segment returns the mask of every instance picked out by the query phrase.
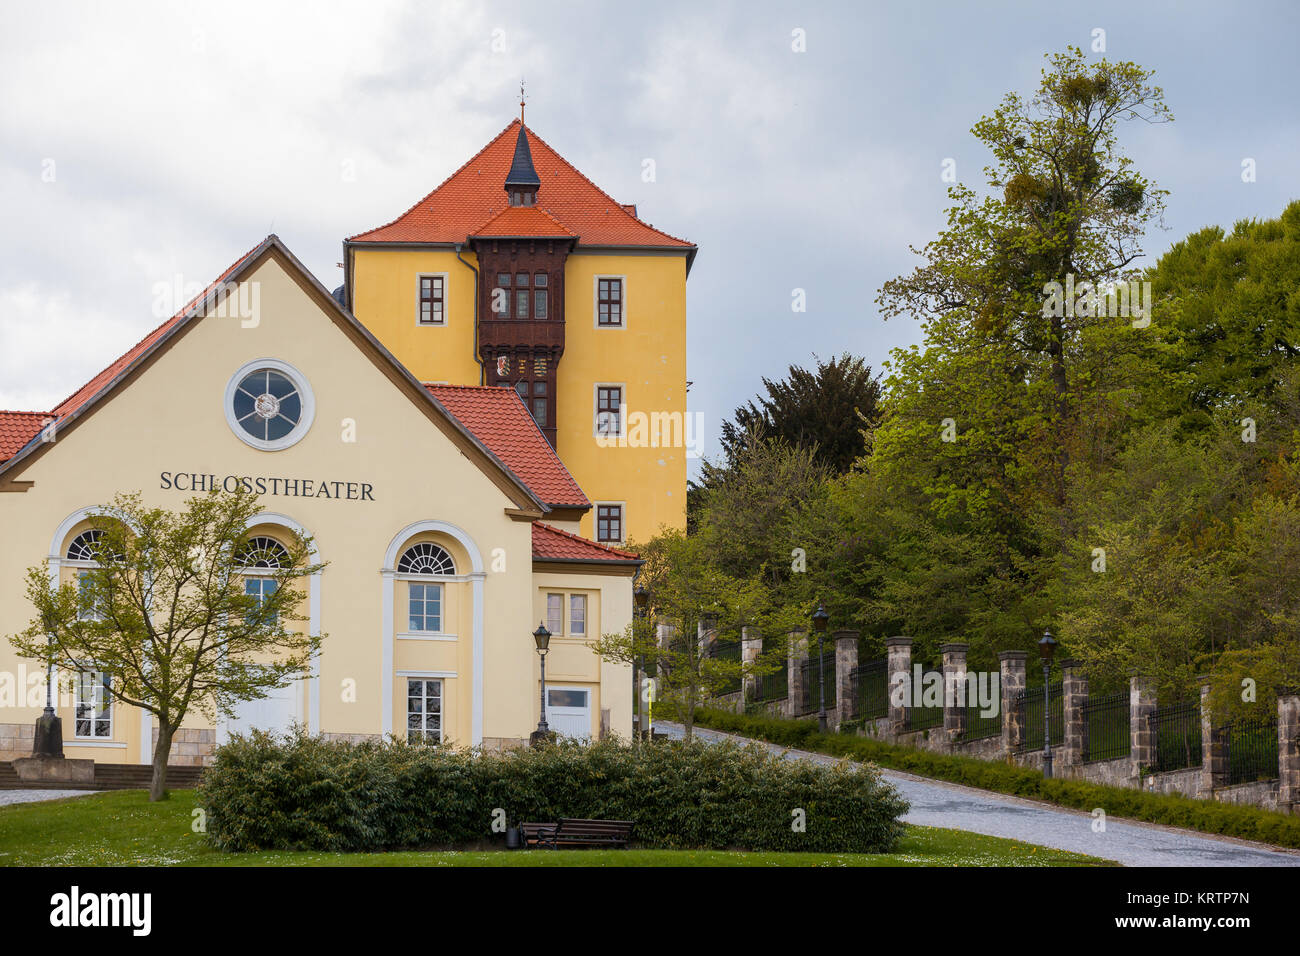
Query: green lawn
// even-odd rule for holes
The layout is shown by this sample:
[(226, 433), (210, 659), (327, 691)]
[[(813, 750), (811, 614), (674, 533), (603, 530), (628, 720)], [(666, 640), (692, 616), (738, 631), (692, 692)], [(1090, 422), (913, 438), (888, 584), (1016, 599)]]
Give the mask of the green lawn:
[(150, 805), (145, 791), (118, 791), (62, 800), (0, 807), (0, 866), (29, 865), (109, 866), (122, 865), (244, 866), (249, 865), (296, 866), (1074, 866), (1111, 865), (1107, 860), (964, 832), (910, 826), (896, 853), (886, 855), (703, 851), (625, 850), (556, 851), (412, 851), (364, 854), (273, 851), (230, 855), (208, 848), (202, 835), (192, 832), (194, 791), (174, 791), (171, 800)]

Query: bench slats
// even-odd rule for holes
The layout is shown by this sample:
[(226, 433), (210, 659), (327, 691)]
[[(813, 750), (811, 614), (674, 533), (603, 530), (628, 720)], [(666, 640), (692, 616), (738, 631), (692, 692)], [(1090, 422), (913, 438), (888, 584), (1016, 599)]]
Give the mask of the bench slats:
[(526, 846), (547, 846), (554, 848), (562, 845), (575, 847), (588, 846), (624, 846), (629, 842), (633, 825), (632, 821), (609, 821), (572, 818), (560, 818), (556, 823), (521, 823), (519, 827), (523, 835)]

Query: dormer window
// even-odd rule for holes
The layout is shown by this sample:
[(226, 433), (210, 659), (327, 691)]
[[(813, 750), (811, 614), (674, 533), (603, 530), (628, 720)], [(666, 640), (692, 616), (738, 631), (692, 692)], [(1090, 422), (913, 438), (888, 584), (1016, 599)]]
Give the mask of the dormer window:
[(510, 204), (517, 207), (524, 206), (531, 206), (535, 205), (536, 199), (536, 193), (532, 190), (514, 190), (510, 196)]
[(511, 207), (535, 206), (537, 191), (540, 187), (541, 181), (534, 167), (525, 129), (521, 123), (511, 166), (504, 184)]

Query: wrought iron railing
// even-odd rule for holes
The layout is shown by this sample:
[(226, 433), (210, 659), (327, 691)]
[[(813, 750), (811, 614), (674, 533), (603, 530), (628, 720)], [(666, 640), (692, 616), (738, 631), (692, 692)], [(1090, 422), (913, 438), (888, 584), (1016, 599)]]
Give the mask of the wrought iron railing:
[[(1023, 735), (1023, 739), (1020, 747), (1021, 751), (1040, 750), (1044, 747), (1044, 687), (1028, 688), (1017, 697), (1014, 704), (1018, 709)], [(1063, 725), (1064, 709), (1061, 683), (1050, 684), (1050, 700), (1048, 705), (1050, 710), (1051, 742), (1052, 746), (1059, 745), (1063, 740)]]
[(832, 649), (825, 653), (824, 658), (820, 659), (815, 650), (801, 663), (802, 691), (801, 706), (805, 714), (819, 709), (821, 705), (821, 683), (824, 679), (825, 705), (830, 710), (836, 706), (837, 695), (836, 672), (836, 656)]
[(1278, 746), (1278, 724), (1276, 716), (1239, 720), (1225, 727), (1221, 731), (1227, 753), (1228, 785), (1275, 779), (1279, 777)]
[(743, 681), (739, 666), (742, 659), (742, 648), (740, 643), (735, 641), (714, 641), (710, 646), (710, 658), (734, 668), (734, 674), (728, 675), (715, 692), (719, 696), (737, 693), (741, 692)]
[(856, 708), (857, 716), (862, 719), (874, 719), (887, 716), (889, 711), (889, 690), (887, 660), (882, 659), (857, 666), (851, 671), (850, 680), (853, 696), (857, 703)]
[(1082, 758), (1084, 762), (1107, 760), (1124, 757), (1130, 754), (1131, 741), (1130, 728), (1130, 699), (1127, 691), (1103, 695), (1089, 696), (1082, 705)]
[(1151, 769), (1157, 772), (1165, 772), (1202, 766), (1202, 740), (1201, 711), (1198, 701), (1188, 701), (1156, 708), (1148, 717), (1154, 743), (1154, 763)]
[(789, 678), (788, 671), (788, 661), (782, 660), (777, 668), (769, 673), (757, 675), (755, 680), (756, 688), (756, 701), (768, 702), (788, 699)]
[(992, 698), (998, 701), (998, 707), (991, 708), (994, 713), (985, 715), (985, 711), (990, 708), (967, 699), (966, 710), (966, 723), (962, 739), (967, 740), (981, 739), (1000, 735), (1002, 731), (1002, 708), (1005, 703), (1002, 699), (1000, 691), (1000, 674), (994, 673), (992, 677), (992, 689), (996, 691)]
[[(916, 731), (929, 729), (943, 724), (944, 711), (942, 690), (943, 686), (942, 671), (937, 668), (928, 667), (923, 669), (920, 687), (911, 685), (909, 680), (907, 702), (907, 729)], [(914, 705), (918, 700), (924, 700), (926, 688), (935, 685), (935, 679), (932, 675), (938, 675), (939, 701), (938, 706)]]

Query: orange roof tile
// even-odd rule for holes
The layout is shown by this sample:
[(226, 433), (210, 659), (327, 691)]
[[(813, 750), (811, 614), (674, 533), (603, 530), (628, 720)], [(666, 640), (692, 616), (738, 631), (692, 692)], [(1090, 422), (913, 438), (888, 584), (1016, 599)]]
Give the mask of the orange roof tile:
[(539, 521), (535, 521), (532, 526), (533, 559), (595, 561), (640, 561), (638, 554), (598, 543)]
[(4, 462), (13, 456), (40, 433), (46, 422), (52, 420), (53, 416), (46, 412), (22, 411), (0, 411), (0, 462)]
[(485, 238), (544, 237), (577, 238), (575, 234), (544, 210), (536, 206), (528, 207), (519, 206), (506, 208), (472, 233), (474, 237)]
[(591, 507), (589, 501), (536, 424), (524, 403), (513, 388), (501, 386), (466, 386), (426, 384), (426, 388), (439, 403), (481, 442), (545, 504), (569, 507)]
[[(476, 228), (508, 208), (504, 184), (513, 159), (520, 121), (515, 120), (484, 148), (433, 191), (392, 222), (352, 237), (349, 241), (358, 243), (403, 242), (452, 243), (465, 241)], [(621, 245), (671, 247), (694, 251), (695, 245), (654, 228), (635, 217), (635, 207), (616, 202), (545, 143), (530, 128), (525, 131), (540, 183), (536, 204), (578, 237), (583, 245)]]

